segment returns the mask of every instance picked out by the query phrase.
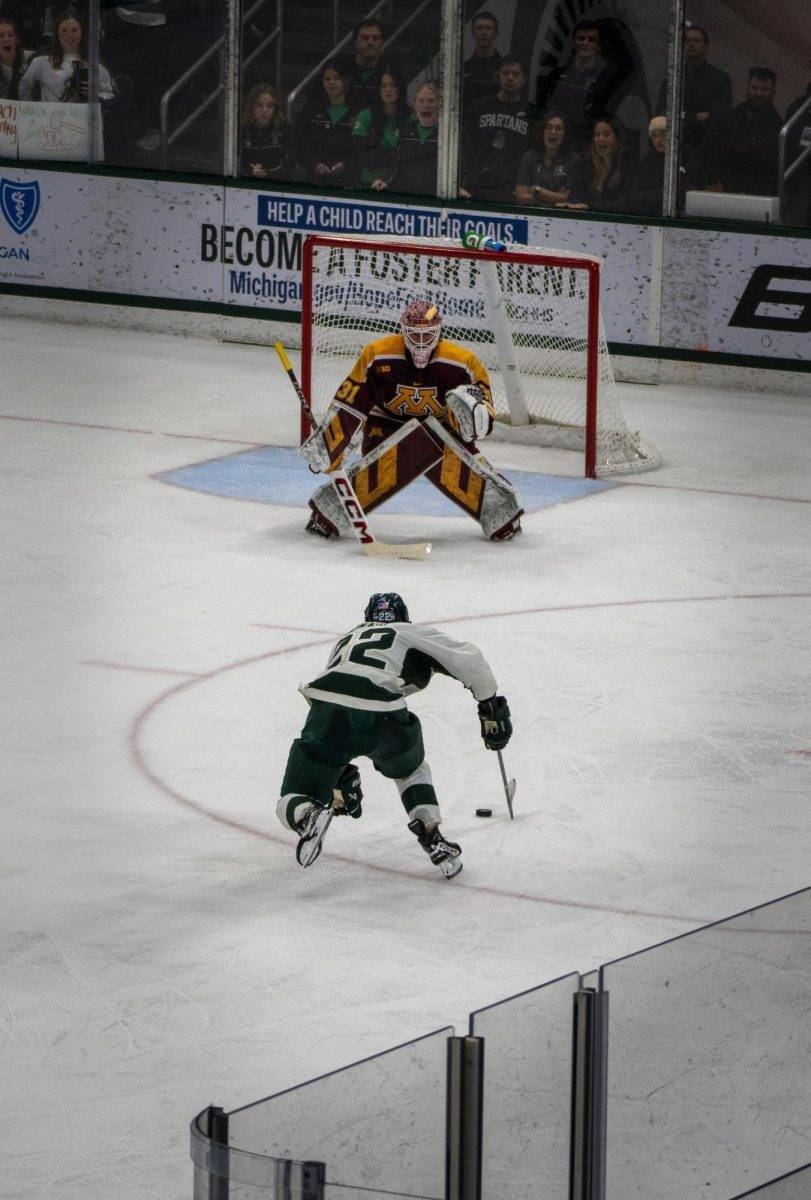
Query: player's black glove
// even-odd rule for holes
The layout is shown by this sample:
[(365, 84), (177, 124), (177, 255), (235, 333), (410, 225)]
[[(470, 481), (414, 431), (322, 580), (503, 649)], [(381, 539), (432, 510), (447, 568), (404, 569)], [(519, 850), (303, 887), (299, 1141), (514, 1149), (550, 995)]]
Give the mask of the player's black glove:
[(333, 799), (332, 806), (336, 816), (347, 814), (354, 818), (359, 818), (362, 814), (362, 800), (363, 796), (359, 771), (355, 764), (351, 763), (345, 766), (333, 788)]
[(481, 726), (481, 735), (487, 748), (491, 750), (501, 750), (507, 745), (512, 734), (512, 725), (510, 717), (510, 710), (506, 700), (503, 696), (495, 695), (478, 703), (478, 709)]

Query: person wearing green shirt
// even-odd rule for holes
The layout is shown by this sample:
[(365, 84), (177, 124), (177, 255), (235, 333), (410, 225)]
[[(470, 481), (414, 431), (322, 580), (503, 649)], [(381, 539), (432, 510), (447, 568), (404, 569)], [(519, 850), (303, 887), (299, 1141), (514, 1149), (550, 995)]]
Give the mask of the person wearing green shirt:
[(404, 82), (393, 71), (387, 68), (382, 75), (378, 97), (374, 104), (361, 110), (358, 114), (353, 131), (353, 137), (359, 139), (361, 168), (360, 175), (360, 186), (378, 190), (392, 178), (397, 166), (397, 150), (408, 125), (416, 120), (415, 114), (408, 104)]

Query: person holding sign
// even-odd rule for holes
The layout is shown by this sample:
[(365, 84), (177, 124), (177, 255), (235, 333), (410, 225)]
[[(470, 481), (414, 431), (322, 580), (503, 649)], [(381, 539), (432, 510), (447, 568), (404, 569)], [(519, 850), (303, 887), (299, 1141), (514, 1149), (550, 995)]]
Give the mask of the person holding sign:
[[(37, 100), (48, 103), (65, 102), (87, 102), (89, 97), (89, 57), (86, 28), (82, 19), (75, 10), (68, 9), (57, 18), (54, 36), (47, 53), (33, 58), (19, 82), (19, 100)], [(99, 63), (98, 70), (98, 99), (111, 99), (113, 95), (112, 81), (108, 69)]]

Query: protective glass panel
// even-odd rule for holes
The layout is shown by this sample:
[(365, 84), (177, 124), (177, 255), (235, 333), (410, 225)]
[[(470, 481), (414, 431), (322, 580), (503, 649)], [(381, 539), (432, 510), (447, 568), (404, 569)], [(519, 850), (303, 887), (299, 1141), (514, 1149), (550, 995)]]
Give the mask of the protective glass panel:
[(104, 6), (102, 13), (101, 59), (112, 79), (116, 107), (105, 124), (105, 162), (147, 169), (158, 168), (189, 172), (222, 172), (223, 164), (224, 32), (227, 0), (133, 0)]
[(26, 5), (4, 6), (0, 18), (0, 158), (25, 162), (104, 162), (104, 126), (107, 112), (114, 107), (114, 91), (109, 72), (99, 58), (100, 25), (98, 0), (85, 9), (69, 9), (65, 6)]
[[(593, 15), (585, 5), (574, 16), (570, 0), (523, 0), (491, 17), (480, 15), (481, 6), (468, 1), (463, 36), (460, 194), (491, 203), (553, 207), (563, 204), (602, 211), (661, 215), (664, 157), (662, 141), (649, 138), (649, 120), (656, 114), (659, 89), (666, 76), (669, 27), (669, 7), (649, 4), (647, 0), (628, 0), (611, 15)], [(608, 129), (599, 140), (592, 135), (596, 118), (605, 117)]]
[(807, 1003), (811, 978), (811, 888), (601, 968), (601, 987), (609, 992), (606, 1200), (642, 1200), (656, 1194), (657, 1200), (724, 1200), (807, 1164), (811, 1111), (806, 1101), (811, 1042)]
[[(736, 220), (776, 221), (807, 228), (811, 222), (811, 84), (809, 80), (809, 55), (797, 51), (807, 43), (808, 0), (783, 0), (778, 7), (766, 0), (687, 0), (682, 108), (684, 115), (681, 140), (681, 210), (689, 216)], [(779, 133), (788, 121), (782, 156)]]
[(380, 5), (361, 23), (345, 7), (325, 2), (285, 6), (283, 28), (277, 2), (261, 0), (244, 10), (242, 26), (242, 85), (238, 174), (249, 178), (308, 183), (320, 187), (436, 195), (439, 105), (438, 66), (441, 0), (392, 0), (379, 18)]
[(483, 1164), (482, 1200), (535, 1200), (540, 1194), (547, 1200), (569, 1200), (569, 1143), (571, 1114), (573, 997), (578, 990), (581, 977), (575, 973), (471, 1014), (470, 1035), (485, 1037)]
[(446, 1028), (229, 1114), (229, 1145), (273, 1158), (324, 1162), (330, 1192), (351, 1200), (353, 1189), (377, 1190), (404, 1197), (426, 1197), (437, 1200), (445, 1196), (445, 1118), (448, 1039), (454, 1030)]
[(811, 1163), (805, 1167), (775, 1180), (765, 1185), (732, 1198), (732, 1200), (806, 1200), (811, 1193)]

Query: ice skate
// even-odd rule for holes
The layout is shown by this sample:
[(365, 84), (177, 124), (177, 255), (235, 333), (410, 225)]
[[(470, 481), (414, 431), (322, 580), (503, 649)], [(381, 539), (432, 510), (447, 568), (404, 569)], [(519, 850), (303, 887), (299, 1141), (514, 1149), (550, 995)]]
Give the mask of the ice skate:
[(339, 532), (335, 525), (331, 522), (317, 510), (312, 509), (308, 523), (305, 527), (305, 531), (309, 533), (327, 539), (340, 537)]
[(421, 845), (434, 864), (438, 866), (446, 878), (452, 878), (462, 870), (461, 853), (461, 848), (458, 844), (445, 839), (441, 833), (438, 825), (433, 827), (431, 831), (427, 832), (424, 823), (420, 820), (411, 821), (408, 827), (417, 837)]
[(522, 532), (521, 522), (519, 517), (515, 517), (502, 527), (490, 535), (490, 541), (504, 541), (511, 540)]
[(296, 853), (297, 861), (305, 868), (312, 864), (320, 854), (328, 827), (334, 814), (333, 808), (323, 808), (314, 804), (298, 824), (298, 830), (301, 835), (297, 847)]

